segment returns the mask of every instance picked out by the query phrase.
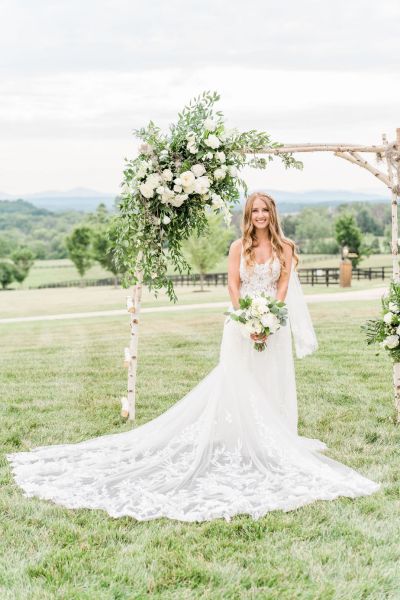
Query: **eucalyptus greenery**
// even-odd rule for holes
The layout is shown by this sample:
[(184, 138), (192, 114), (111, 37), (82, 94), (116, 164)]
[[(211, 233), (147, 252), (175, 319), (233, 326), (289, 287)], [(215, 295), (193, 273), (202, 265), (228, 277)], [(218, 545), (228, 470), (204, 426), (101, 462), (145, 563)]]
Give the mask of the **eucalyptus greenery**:
[(388, 293), (382, 299), (382, 310), (380, 318), (368, 320), (362, 328), (365, 332), (368, 345), (377, 343), (388, 352), (393, 362), (400, 362), (400, 283), (391, 282)]
[[(125, 272), (124, 285), (136, 284), (139, 273), (145, 285), (156, 291), (165, 287), (170, 300), (177, 301), (172, 282), (167, 274), (168, 265), (172, 265), (176, 272), (190, 272), (190, 266), (185, 259), (182, 250), (182, 242), (194, 233), (202, 234), (207, 226), (207, 212), (212, 211), (223, 214), (226, 224), (230, 221), (231, 208), (240, 200), (241, 192), (247, 194), (246, 182), (240, 177), (240, 171), (246, 166), (265, 169), (274, 156), (268, 155), (267, 159), (258, 157), (256, 153), (265, 148), (277, 148), (282, 145), (272, 141), (267, 133), (254, 130), (243, 132), (226, 128), (222, 112), (213, 109), (220, 96), (215, 92), (204, 92), (189, 103), (178, 115), (178, 119), (165, 134), (152, 120), (146, 127), (134, 131), (135, 136), (142, 140), (137, 158), (126, 160), (119, 211), (118, 230), (115, 253), (121, 272)], [(290, 154), (279, 154), (286, 168), (292, 167), (300, 169), (303, 165)]]

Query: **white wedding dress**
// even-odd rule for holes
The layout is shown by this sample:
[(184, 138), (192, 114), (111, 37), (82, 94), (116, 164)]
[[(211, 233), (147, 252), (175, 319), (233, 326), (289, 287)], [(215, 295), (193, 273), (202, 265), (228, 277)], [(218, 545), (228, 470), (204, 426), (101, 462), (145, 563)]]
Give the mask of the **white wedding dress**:
[[(235, 515), (245, 513), (256, 519), (275, 509), (289, 511), (317, 500), (332, 500), (340, 496), (354, 497), (372, 494), (381, 486), (348, 467), (321, 454), (327, 447), (322, 441), (297, 435), (297, 402), (290, 326), (283, 327), (268, 339), (266, 351), (260, 352), (254, 350), (252, 341), (243, 335), (241, 325), (226, 318), (224, 328), (219, 363), (195, 388), (163, 414), (149, 422), (128, 432), (107, 435), (78, 443), (39, 447), (29, 452), (9, 454), (16, 482), (28, 497), (36, 496), (70, 508), (104, 509), (112, 517), (130, 516), (142, 521), (164, 517), (183, 521), (206, 521), (222, 517), (228, 520)], [(280, 273), (280, 262), (275, 258), (248, 271), (241, 260), (241, 296), (265, 291), (274, 297)], [(299, 296), (289, 299), (299, 281), (292, 268), (288, 296), (289, 315), (299, 357), (317, 348), (311, 321), (300, 336), (301, 324), (295, 314), (304, 299)]]

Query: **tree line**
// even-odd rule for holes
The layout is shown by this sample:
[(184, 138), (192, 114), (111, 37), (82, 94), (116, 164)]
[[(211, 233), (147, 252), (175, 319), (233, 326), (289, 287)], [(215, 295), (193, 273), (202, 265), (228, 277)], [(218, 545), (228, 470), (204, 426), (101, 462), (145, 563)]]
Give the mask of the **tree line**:
[[(36, 259), (70, 258), (82, 278), (95, 261), (116, 277), (122, 275), (114, 257), (114, 249), (117, 232), (117, 217), (114, 211), (109, 212), (103, 203), (92, 213), (83, 213), (75, 211), (56, 213), (36, 207), (22, 200), (14, 201), (0, 201), (0, 284), (4, 288), (14, 281), (22, 282)], [(285, 235), (295, 240), (301, 253), (338, 254), (344, 245), (357, 256), (352, 258), (353, 266), (357, 265), (363, 257), (373, 253), (390, 252), (391, 223), (390, 204), (359, 203), (355, 202), (334, 207), (309, 206), (296, 213), (282, 215), (282, 225)], [(203, 275), (211, 270), (227, 252), (232, 239), (240, 236), (241, 208), (234, 212), (231, 229), (227, 230), (219, 218), (210, 215), (208, 233), (200, 238), (195, 235), (185, 243), (185, 251), (189, 264), (199, 272), (203, 282)]]

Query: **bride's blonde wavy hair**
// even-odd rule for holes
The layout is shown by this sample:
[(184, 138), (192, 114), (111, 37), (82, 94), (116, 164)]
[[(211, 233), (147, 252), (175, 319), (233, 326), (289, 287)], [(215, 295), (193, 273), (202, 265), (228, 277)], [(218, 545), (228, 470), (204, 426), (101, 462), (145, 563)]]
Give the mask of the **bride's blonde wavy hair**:
[(258, 198), (264, 202), (269, 211), (269, 219), (268, 230), (272, 248), (272, 256), (277, 256), (281, 264), (281, 269), (286, 272), (286, 267), (284, 255), (284, 241), (292, 247), (295, 268), (297, 268), (299, 258), (296, 252), (296, 245), (292, 240), (284, 236), (280, 223), (274, 199), (269, 195), (263, 192), (254, 192), (248, 196), (245, 204), (242, 221), (242, 243), (244, 259), (247, 267), (254, 268), (255, 260), (254, 249), (256, 245), (256, 229), (252, 223), (252, 212), (254, 201)]

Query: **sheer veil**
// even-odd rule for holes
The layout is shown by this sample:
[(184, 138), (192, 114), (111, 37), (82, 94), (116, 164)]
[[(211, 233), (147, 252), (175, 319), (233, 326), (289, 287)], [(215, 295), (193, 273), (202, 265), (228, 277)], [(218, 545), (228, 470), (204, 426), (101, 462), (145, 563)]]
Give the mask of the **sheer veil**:
[(302, 358), (314, 352), (318, 348), (318, 344), (316, 336), (307, 305), (298, 275), (292, 264), (287, 294), (285, 300), (288, 308), (289, 320), (293, 336), (296, 354), (297, 358)]

